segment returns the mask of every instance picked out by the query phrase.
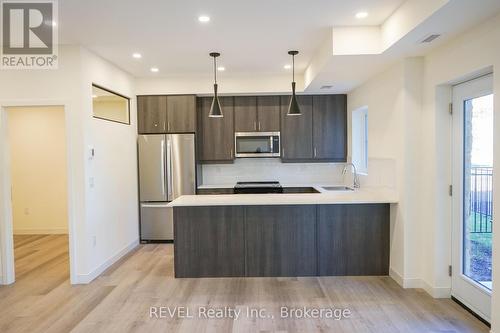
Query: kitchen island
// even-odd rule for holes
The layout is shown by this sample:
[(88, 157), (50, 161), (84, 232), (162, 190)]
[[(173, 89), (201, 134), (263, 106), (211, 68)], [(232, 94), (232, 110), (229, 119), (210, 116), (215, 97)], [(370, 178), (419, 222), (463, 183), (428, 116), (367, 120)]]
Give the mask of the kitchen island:
[(318, 193), (190, 195), (180, 197), (169, 204), (174, 208), (174, 226), (175, 276), (179, 278), (194, 277), (321, 276), (344, 275), (389, 275), (390, 204), (398, 203), (394, 191), (381, 189), (365, 189), (353, 191), (329, 192), (318, 186)]

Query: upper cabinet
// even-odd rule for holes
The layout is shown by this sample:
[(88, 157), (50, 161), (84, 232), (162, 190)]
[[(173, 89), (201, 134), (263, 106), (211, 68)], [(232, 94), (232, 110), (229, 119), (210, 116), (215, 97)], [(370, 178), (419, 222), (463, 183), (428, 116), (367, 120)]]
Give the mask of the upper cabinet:
[(346, 95), (317, 95), (313, 97), (313, 156), (315, 159), (339, 162), (345, 162), (347, 153), (347, 99)]
[(138, 114), (138, 133), (143, 134), (168, 133), (178, 133), (195, 132), (196, 128), (196, 95), (171, 95), (167, 96), (137, 96)]
[(176, 96), (167, 96), (167, 131), (177, 133), (196, 132), (196, 96), (192, 95), (180, 95)]
[(308, 96), (302, 95), (297, 97), (302, 114), (297, 116), (287, 116), (288, 107), (290, 100), (290, 96), (282, 97), (281, 110), (281, 125), (282, 159), (285, 162), (298, 162), (302, 161), (307, 162), (345, 162), (347, 153), (347, 116), (346, 95), (322, 95)]
[(223, 117), (210, 118), (209, 113), (213, 97), (203, 97), (198, 99), (198, 142), (199, 158), (201, 162), (224, 163), (232, 162), (234, 158), (234, 97), (219, 97), (222, 110)]
[(280, 96), (239, 96), (234, 98), (235, 132), (271, 132), (280, 131)]
[(273, 132), (280, 131), (280, 96), (257, 96), (257, 130), (264, 132)]
[(311, 160), (313, 157), (313, 146), (312, 142), (313, 132), (312, 124), (313, 114), (313, 109), (312, 104), (313, 100), (312, 96), (301, 95), (296, 97), (299, 104), (302, 114), (294, 116), (288, 116), (287, 114), (291, 96), (282, 96), (281, 101), (281, 138), (282, 150), (281, 154), (284, 161), (303, 160)]
[(251, 96), (250, 97), (244, 96), (238, 96), (234, 98), (234, 120), (235, 132), (250, 132), (257, 131), (257, 97)]
[(138, 120), (138, 132), (141, 134), (145, 134), (166, 133), (167, 127), (167, 96), (137, 96)]

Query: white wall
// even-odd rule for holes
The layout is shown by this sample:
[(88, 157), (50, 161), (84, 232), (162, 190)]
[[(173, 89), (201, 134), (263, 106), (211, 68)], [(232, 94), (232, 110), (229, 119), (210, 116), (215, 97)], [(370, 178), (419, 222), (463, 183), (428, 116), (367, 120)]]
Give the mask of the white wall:
[[(369, 177), (376, 177), (383, 172), (381, 168), (373, 168), (374, 161), (384, 160), (395, 161), (392, 174), (395, 179), (395, 186), (399, 194), (399, 204), (392, 206), (391, 223), (391, 250), (390, 261), (391, 274), (406, 285), (411, 284), (416, 277), (414, 273), (415, 260), (412, 260), (411, 251), (408, 250), (408, 236), (412, 230), (408, 212), (411, 206), (409, 180), (412, 176), (409, 172), (406, 159), (409, 152), (407, 142), (412, 134), (410, 116), (414, 112), (410, 96), (406, 86), (410, 78), (404, 75), (419, 67), (419, 60), (413, 59), (399, 62), (388, 70), (376, 76), (352, 92), (348, 95), (349, 127), (350, 132), (353, 110), (368, 106), (368, 152), (369, 158), (368, 177), (361, 176), (362, 183)], [(349, 139), (349, 153), (353, 144)], [(391, 98), (384, 98), (384, 96), (391, 96)], [(351, 138), (351, 133), (347, 136)]]
[[(500, 142), (500, 111), (498, 107), (500, 94), (500, 16), (496, 16), (446, 44), (434, 50), (423, 59), (408, 59), (395, 65), (385, 72), (373, 78), (349, 94), (349, 111), (364, 105), (369, 106), (369, 156), (387, 156), (398, 160), (397, 176), (400, 201), (392, 237), (391, 268), (399, 272), (408, 285), (419, 285), (435, 296), (447, 296), (451, 283), (446, 270), (451, 261), (451, 201), (448, 195), (448, 186), (451, 180), (451, 163), (450, 118), (447, 105), (451, 100), (451, 85), (489, 70), (495, 70), (495, 143)], [(498, 252), (500, 245), (500, 233), (494, 233), (493, 248), (493, 313), (500, 313), (500, 290), (496, 287), (496, 277), (500, 276), (500, 260)], [(495, 167), (495, 211), (500, 213), (500, 169)], [(493, 316), (492, 331), (500, 332), (500, 318)], [(500, 145), (495, 144), (495, 165), (500, 165)]]
[[(59, 49), (59, 70), (18, 70), (2, 71), (0, 78), (0, 107), (16, 105), (64, 105), (66, 116), (68, 152), (68, 180), (70, 231), (73, 235), (72, 242), (70, 236), (70, 252), (75, 261), (71, 268), (72, 283), (87, 282), (138, 242), (137, 184), (135, 147), (136, 119), (132, 111), (132, 126), (122, 125), (94, 119), (92, 115), (92, 82), (96, 83), (128, 96), (133, 96), (133, 79), (123, 71), (80, 47), (64, 46)], [(93, 161), (88, 160), (88, 146), (95, 146), (96, 156)], [(2, 223), (5, 222), (6, 203), (2, 200)], [(4, 174), (8, 167), (2, 159), (0, 175)], [(88, 184), (92, 176), (96, 185), (91, 189)], [(0, 141), (0, 153), (5, 151), (4, 141)], [(130, 108), (136, 109), (133, 100)]]
[[(85, 239), (88, 257), (87, 261), (86, 274), (82, 277), (84, 281), (90, 280), (98, 274), (120, 254), (126, 253), (131, 248), (138, 244), (138, 194), (136, 142), (137, 129), (134, 84), (132, 77), (106, 61), (82, 48), (82, 65), (83, 71), (81, 83), (82, 99), (82, 111), (86, 116), (87, 134), (85, 138), (85, 146), (87, 153), (85, 160), (86, 198), (86, 220)], [(92, 118), (92, 83), (131, 98), (131, 125), (128, 125)], [(88, 151), (91, 146), (95, 149), (95, 157), (90, 160)], [(93, 178), (93, 187), (89, 184)]]
[(49, 107), (18, 107), (8, 108), (9, 137), (12, 187), (12, 209), (14, 234), (63, 234), (68, 232), (67, 198), (66, 135), (64, 108), (55, 106)]
[[(422, 211), (423, 228), (428, 229), (430, 237), (426, 237), (423, 256), (436, 258), (432, 261), (426, 261), (424, 266), (423, 277), (429, 284), (439, 287), (451, 285), (445, 269), (450, 261), (450, 207), (446, 199), (446, 186), (452, 175), (448, 172), (451, 170), (448, 151), (450, 132), (447, 105), (442, 101), (449, 92), (450, 84), (457, 82), (493, 68), (494, 74), (494, 92), (495, 96), (494, 113), (496, 127), (494, 140), (495, 144), (494, 159), (495, 163), (494, 176), (495, 182), (494, 205), (494, 212), (500, 212), (500, 188), (499, 184), (500, 168), (498, 168), (500, 155), (500, 134), (498, 123), (500, 116), (499, 102), (500, 92), (500, 15), (460, 36), (446, 45), (434, 51), (426, 57), (424, 84), (424, 93), (422, 131), (427, 134), (422, 137), (422, 145), (429, 148), (422, 151), (422, 174), (423, 184), (421, 200), (423, 205), (430, 208)], [(499, 252), (500, 244), (500, 235), (497, 231), (493, 237), (493, 268), (494, 272), (493, 293), (493, 314), (500, 314), (500, 290), (497, 286), (500, 266)], [(494, 315), (492, 331), (500, 332), (500, 317)]]
[[(264, 94), (291, 93), (291, 74), (287, 73), (282, 75), (270, 75), (264, 80), (249, 73), (237, 75), (231, 75), (219, 72), (218, 75), (219, 93), (222, 95), (229, 94), (233, 95), (238, 94)], [(213, 94), (213, 78), (211, 75), (207, 76), (193, 76), (185, 75), (183, 76), (171, 76), (167, 78), (140, 78), (136, 80), (136, 95), (161, 94), (196, 94), (200, 95), (209, 94)], [(296, 75), (297, 91), (303, 91), (304, 87), (303, 76)]]

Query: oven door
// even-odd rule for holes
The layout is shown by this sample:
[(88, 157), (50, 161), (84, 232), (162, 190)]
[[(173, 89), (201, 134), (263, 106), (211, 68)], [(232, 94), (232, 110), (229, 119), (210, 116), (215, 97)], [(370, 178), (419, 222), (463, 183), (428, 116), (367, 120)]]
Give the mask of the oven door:
[(279, 132), (237, 132), (235, 135), (235, 157), (280, 157), (280, 144), (279, 140), (280, 136)]

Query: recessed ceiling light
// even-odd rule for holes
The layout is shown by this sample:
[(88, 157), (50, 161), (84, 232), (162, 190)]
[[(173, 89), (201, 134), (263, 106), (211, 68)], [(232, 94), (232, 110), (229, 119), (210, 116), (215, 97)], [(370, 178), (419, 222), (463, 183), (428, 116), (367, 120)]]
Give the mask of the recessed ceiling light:
[(142, 58), (142, 55), (139, 53), (134, 53), (133, 52), (132, 57), (138, 59)]
[(291, 65), (290, 64), (286, 64), (285, 66), (284, 64), (284, 69), (291, 69)]
[(225, 71), (225, 67), (221, 66), (220, 65), (217, 69), (219, 70), (217, 71)]
[(98, 96), (94, 94), (93, 93), (92, 98), (97, 98)]
[(208, 16), (203, 15), (198, 17), (199, 22), (206, 23), (210, 21), (210, 17)]
[(159, 69), (157, 67), (153, 67), (149, 70), (154, 73), (159, 72)]
[(368, 13), (363, 11), (361, 12), (356, 13), (355, 17), (358, 19), (362, 19), (367, 17), (368, 15)]

